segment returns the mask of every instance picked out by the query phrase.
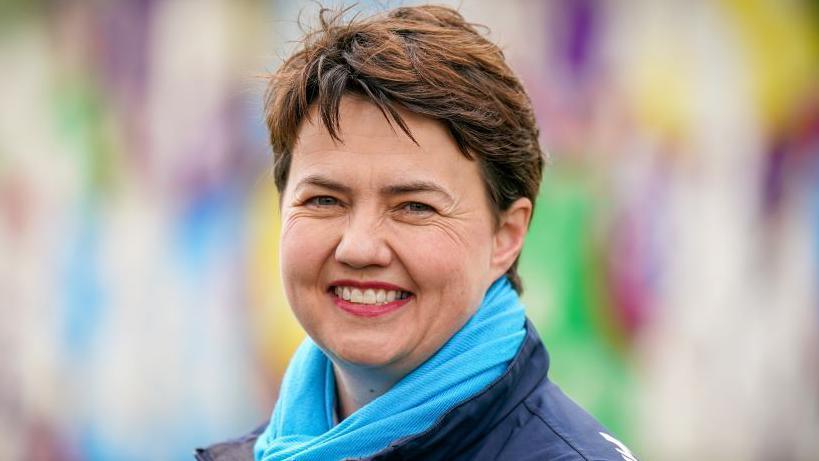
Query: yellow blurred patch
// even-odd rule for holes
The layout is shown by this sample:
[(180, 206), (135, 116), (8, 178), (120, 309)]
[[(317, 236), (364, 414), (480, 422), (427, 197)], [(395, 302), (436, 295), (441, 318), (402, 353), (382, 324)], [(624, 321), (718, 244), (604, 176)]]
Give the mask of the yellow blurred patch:
[(819, 77), (819, 35), (813, 26), (806, 2), (771, 0), (723, 0), (721, 4), (729, 14), (727, 16), (734, 21), (751, 70), (755, 101), (764, 122), (776, 127), (786, 122), (792, 108)]

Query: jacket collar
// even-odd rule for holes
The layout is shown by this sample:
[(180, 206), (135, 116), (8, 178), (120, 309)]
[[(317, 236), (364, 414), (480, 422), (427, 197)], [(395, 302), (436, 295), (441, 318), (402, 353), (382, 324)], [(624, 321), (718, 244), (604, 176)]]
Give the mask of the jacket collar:
[[(535, 389), (547, 374), (549, 366), (549, 357), (533, 325), (526, 319), (526, 336), (519, 350), (502, 376), (480, 392), (452, 409), (430, 428), (424, 432), (393, 442), (390, 446), (366, 460), (377, 461), (392, 459), (419, 459), (432, 460), (445, 459), (478, 441), (506, 416)], [(247, 461), (253, 459), (253, 447), (257, 438), (266, 427), (266, 423), (246, 436), (196, 450), (195, 455), (198, 461)]]
[(388, 447), (367, 460), (376, 461), (390, 459), (423, 459), (427, 460), (448, 459), (454, 454), (478, 441), (503, 419), (538, 386), (547, 375), (549, 364), (549, 357), (532, 323), (527, 318), (526, 325), (526, 336), (521, 347), (502, 376), (476, 395), (450, 410), (430, 428), (424, 432), (395, 442)]

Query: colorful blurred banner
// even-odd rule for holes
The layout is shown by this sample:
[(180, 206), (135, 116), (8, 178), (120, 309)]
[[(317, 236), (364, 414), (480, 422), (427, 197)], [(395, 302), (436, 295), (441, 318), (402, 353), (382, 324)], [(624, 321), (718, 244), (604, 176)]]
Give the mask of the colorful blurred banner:
[[(527, 308), (550, 350), (553, 379), (645, 459), (819, 460), (819, 2), (763, 0), (685, 1), (522, 0), (515, 2), (450, 1), (470, 20), (487, 25), (530, 91), (551, 159), (521, 263)], [(272, 407), (281, 375), (303, 333), (286, 306), (277, 269), (278, 207), (262, 115), (263, 74), (274, 69), (299, 36), (297, 17), (312, 18), (316, 3), (273, 1), (33, 1), (0, 1), (0, 343), (0, 460), (190, 460), (193, 447), (243, 433), (265, 420)], [(379, 11), (379, 2), (359, 2), (359, 10)]]

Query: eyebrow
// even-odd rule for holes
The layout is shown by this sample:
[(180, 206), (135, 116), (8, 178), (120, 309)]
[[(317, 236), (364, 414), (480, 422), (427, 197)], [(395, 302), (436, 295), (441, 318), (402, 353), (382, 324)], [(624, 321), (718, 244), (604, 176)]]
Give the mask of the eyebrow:
[(454, 201), (453, 197), (442, 187), (433, 182), (420, 180), (418, 181), (412, 181), (405, 183), (391, 185), (383, 187), (380, 191), (383, 195), (399, 195), (422, 192), (430, 192), (437, 193), (442, 195), (451, 202)]
[(333, 191), (348, 194), (353, 190), (351, 188), (338, 182), (324, 176), (318, 175), (309, 175), (302, 179), (295, 188), (296, 190), (308, 185), (313, 185)]
[[(439, 194), (443, 196), (451, 202), (455, 200), (452, 195), (439, 185), (430, 181), (418, 180), (403, 183), (388, 185), (381, 188), (379, 192), (383, 195), (392, 196), (423, 192), (430, 192)], [(325, 176), (316, 174), (307, 176), (300, 181), (295, 189), (297, 190), (308, 185), (316, 186), (336, 192), (348, 194), (352, 193), (352, 188)]]

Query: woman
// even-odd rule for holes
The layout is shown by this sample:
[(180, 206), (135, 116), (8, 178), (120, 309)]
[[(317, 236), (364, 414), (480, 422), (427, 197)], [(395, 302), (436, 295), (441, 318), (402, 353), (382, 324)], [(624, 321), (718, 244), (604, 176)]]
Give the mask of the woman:
[(543, 162), (532, 107), (520, 83), (504, 61), (501, 51), (478, 34), (456, 11), (441, 7), (400, 8), (378, 17), (346, 23), (323, 10), (321, 29), (305, 37), (303, 45), (271, 78), (266, 105), (282, 212), (281, 267), (286, 294), (294, 313), (309, 336), (291, 359), (271, 420), (247, 437), (197, 451), (202, 460), (473, 459), (634, 459), (632, 454), (547, 380), (548, 358), (517, 297), (522, 287), (515, 268), (537, 196)]

